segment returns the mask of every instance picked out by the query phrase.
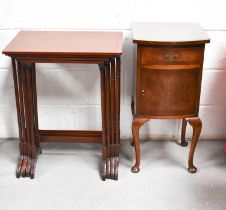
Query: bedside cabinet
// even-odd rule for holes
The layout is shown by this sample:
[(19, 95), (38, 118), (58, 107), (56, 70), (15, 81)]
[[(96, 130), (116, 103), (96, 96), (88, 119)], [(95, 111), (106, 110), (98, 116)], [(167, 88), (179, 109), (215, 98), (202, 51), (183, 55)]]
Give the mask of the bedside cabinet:
[(152, 119), (182, 119), (181, 146), (187, 146), (185, 136), (187, 121), (193, 128), (193, 133), (188, 162), (188, 171), (194, 173), (198, 170), (193, 164), (193, 159), (195, 148), (201, 132), (202, 124), (199, 114), (199, 106), (203, 65), (205, 44), (211, 42), (207, 35), (197, 23), (132, 23), (133, 41), (137, 46), (136, 88), (132, 103), (133, 120), (132, 125), (133, 141), (132, 143), (135, 147), (136, 157), (136, 162), (132, 169), (134, 173), (139, 172), (140, 160), (139, 130), (142, 125)]

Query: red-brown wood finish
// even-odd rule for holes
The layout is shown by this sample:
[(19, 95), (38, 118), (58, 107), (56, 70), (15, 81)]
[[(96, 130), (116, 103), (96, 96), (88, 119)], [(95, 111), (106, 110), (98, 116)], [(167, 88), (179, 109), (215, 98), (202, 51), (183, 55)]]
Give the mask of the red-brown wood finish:
[[(118, 174), (119, 147), (120, 139), (120, 56), (122, 52), (122, 33), (114, 32), (39, 32), (24, 31), (19, 33), (3, 51), (3, 53), (11, 57), (12, 61), (15, 94), (18, 120), (19, 134), (19, 142), (20, 154), (17, 167), (16, 177), (27, 177), (34, 178), (37, 159), (41, 151), (41, 147), (40, 142), (73, 142), (96, 143), (102, 144), (102, 152), (103, 168), (101, 174), (103, 180), (108, 179), (118, 180)], [(35, 63), (83, 63), (98, 64), (100, 71), (101, 104), (102, 116), (102, 131), (80, 131), (58, 130), (39, 130), (38, 125), (38, 120), (37, 97)]]
[(36, 55), (38, 54), (43, 55), (47, 55), (72, 56), (78, 55), (79, 56), (84, 55), (88, 56), (93, 55), (105, 55), (109, 56), (116, 55), (121, 55), (122, 51), (122, 33), (118, 32), (99, 32), (91, 31), (93, 32), (81, 31), (20, 31), (17, 35), (8, 45), (3, 51), (4, 54), (11, 55)]
[(182, 119), (181, 146), (187, 146), (185, 139), (187, 121), (193, 128), (193, 133), (188, 162), (188, 169), (190, 173), (195, 173), (197, 169), (193, 164), (193, 159), (194, 153), (201, 130), (201, 121), (198, 116), (199, 112), (199, 106), (201, 86), (203, 61), (205, 44), (209, 42), (209, 40), (194, 42), (168, 42), (150, 42), (134, 40), (137, 45), (137, 59), (136, 82), (136, 89), (134, 98), (131, 105), (134, 118), (132, 125), (133, 140), (132, 145), (135, 146), (136, 162), (132, 168), (132, 172), (137, 173), (140, 169), (140, 157), (139, 134), (140, 127), (151, 119)]

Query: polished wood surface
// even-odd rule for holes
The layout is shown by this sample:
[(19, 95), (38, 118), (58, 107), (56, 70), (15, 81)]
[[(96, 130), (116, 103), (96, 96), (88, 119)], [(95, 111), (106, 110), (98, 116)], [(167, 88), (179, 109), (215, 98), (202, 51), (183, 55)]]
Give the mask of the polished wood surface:
[[(132, 28), (134, 43), (137, 43), (137, 57), (136, 86), (135, 95), (131, 104), (132, 112), (134, 117), (132, 125), (133, 140), (132, 145), (135, 145), (136, 162), (131, 171), (135, 173), (139, 172), (140, 161), (139, 128), (151, 119), (182, 119), (181, 146), (188, 146), (185, 138), (187, 122), (193, 127), (193, 134), (188, 163), (188, 170), (193, 173), (197, 170), (193, 163), (193, 157), (196, 146), (201, 130), (201, 121), (199, 117), (199, 107), (202, 75), (202, 71), (204, 56), (205, 43), (210, 41), (204, 31), (200, 32), (200, 27), (196, 24), (166, 24), (140, 23), (135, 23)], [(179, 25), (183, 28), (174, 28)], [(178, 41), (175, 40), (179, 35)], [(144, 37), (148, 38), (143, 40)], [(189, 41), (189, 36), (191, 40)]]
[(159, 69), (142, 68), (141, 71), (140, 84), (141, 82), (140, 110), (139, 115), (151, 115), (154, 119), (154, 116), (167, 116), (190, 115), (198, 115), (199, 94), (198, 96), (199, 85), (198, 80), (199, 68), (190, 69), (184, 69), (180, 67), (168, 70), (163, 66)]
[(176, 46), (168, 48), (156, 46), (142, 46), (141, 51), (141, 64), (160, 65), (164, 64), (168, 65), (171, 59), (172, 64), (177, 65), (184, 65), (199, 64), (203, 59), (203, 54), (204, 50), (203, 46), (196, 46), (196, 45), (192, 47), (188, 46)]
[(139, 135), (139, 131), (141, 127), (142, 126), (151, 119), (149, 118), (142, 118), (144, 117), (140, 118), (134, 117), (132, 124), (132, 128), (133, 140), (132, 146), (135, 146), (136, 162), (134, 166), (132, 168), (132, 172), (134, 173), (138, 173), (140, 169), (139, 170), (140, 162), (140, 150)]
[(137, 23), (132, 23), (131, 26), (133, 34), (133, 39), (134, 43), (149, 45), (148, 44), (154, 45), (156, 44), (167, 45), (189, 45), (209, 43), (210, 42), (210, 38), (209, 37), (198, 23), (185, 23), (173, 22), (169, 23), (161, 22), (141, 22)]
[(39, 130), (38, 132), (40, 137), (40, 141), (43, 142), (62, 142), (60, 141), (69, 142), (70, 142), (89, 143), (91, 142), (94, 143), (101, 143), (102, 137), (102, 132), (100, 131), (88, 131), (80, 130), (82, 131), (64, 130)]
[[(19, 141), (20, 155), (18, 161), (16, 175), (18, 177), (27, 177), (34, 178), (35, 172), (35, 168), (38, 156), (41, 152), (41, 142), (71, 142), (98, 143), (102, 144), (102, 169), (101, 174), (103, 180), (108, 179), (118, 180), (118, 176), (120, 129), (120, 57), (122, 46), (122, 33), (114, 32), (34, 32), (21, 32), (6, 48), (3, 52), (12, 58), (12, 62), (15, 94), (17, 110), (19, 133)], [(36, 87), (36, 74), (35, 63), (83, 63), (98, 64), (100, 71), (100, 78), (102, 121), (102, 131), (90, 131), (48, 130), (40, 130), (38, 126), (37, 92)], [(51, 35), (53, 36), (51, 41)]]
[(202, 122), (200, 118), (198, 117), (194, 117), (196, 118), (190, 118), (186, 119), (192, 127), (193, 129), (193, 133), (192, 137), (191, 148), (189, 154), (188, 164), (189, 166), (188, 168), (189, 172), (194, 173), (197, 171), (197, 168), (194, 166), (193, 161), (194, 152), (200, 135), (202, 127)]
[(182, 121), (181, 137), (181, 146), (185, 146), (184, 147), (188, 145), (188, 143), (185, 139), (186, 135), (186, 130), (187, 122), (184, 118)]
[(17, 35), (2, 52), (7, 55), (23, 54), (27, 54), (31, 55), (33, 54), (56, 55), (60, 54), (75, 55), (120, 55), (122, 52), (122, 32), (97, 32), (75, 31), (20, 31)]

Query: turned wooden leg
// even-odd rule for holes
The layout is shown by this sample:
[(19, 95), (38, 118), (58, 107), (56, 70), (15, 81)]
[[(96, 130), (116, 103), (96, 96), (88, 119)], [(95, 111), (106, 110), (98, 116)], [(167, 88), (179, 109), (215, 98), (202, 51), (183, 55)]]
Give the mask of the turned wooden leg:
[(194, 173), (198, 170), (197, 169), (194, 165), (193, 162), (193, 158), (196, 146), (201, 132), (202, 127), (202, 123), (199, 117), (194, 117), (196, 118), (190, 118), (186, 119), (193, 128), (193, 132), (191, 145), (189, 155), (188, 164), (189, 168), (188, 166), (188, 170), (190, 173)]
[(185, 147), (186, 145), (187, 147), (188, 143), (185, 139), (186, 131), (187, 121), (184, 119), (183, 118), (182, 124), (181, 139), (181, 146)]
[(132, 125), (132, 132), (135, 145), (136, 161), (135, 165), (132, 167), (131, 171), (134, 173), (138, 173), (140, 169), (139, 170), (140, 162), (140, 149), (139, 134), (139, 130), (141, 126), (145, 123), (151, 119), (147, 118), (139, 118), (135, 117), (133, 120)]

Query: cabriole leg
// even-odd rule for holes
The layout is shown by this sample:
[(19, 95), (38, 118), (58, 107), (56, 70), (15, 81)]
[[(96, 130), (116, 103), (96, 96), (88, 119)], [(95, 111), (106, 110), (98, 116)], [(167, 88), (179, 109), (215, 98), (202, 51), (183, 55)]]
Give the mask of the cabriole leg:
[(191, 145), (189, 154), (188, 165), (189, 166), (188, 169), (189, 172), (194, 173), (197, 171), (197, 168), (194, 166), (193, 161), (194, 154), (197, 143), (201, 132), (202, 127), (202, 123), (200, 118), (198, 117), (194, 117), (196, 118), (190, 118), (186, 119), (193, 128), (193, 132)]
[[(134, 118), (134, 112), (135, 114), (134, 107), (134, 99), (132, 97), (131, 108), (132, 115)], [(131, 144), (131, 146), (135, 146), (134, 139), (132, 139)]]
[(187, 121), (184, 119), (182, 120), (182, 124), (181, 139), (181, 146), (183, 146), (184, 147), (188, 145), (188, 142), (185, 140), (186, 132)]
[(150, 120), (149, 118), (140, 118), (136, 117), (133, 119), (132, 126), (132, 132), (135, 146), (136, 160), (135, 164), (132, 168), (131, 171), (134, 173), (138, 173), (140, 169), (139, 166), (140, 168), (140, 149), (139, 134), (139, 130), (142, 125)]

